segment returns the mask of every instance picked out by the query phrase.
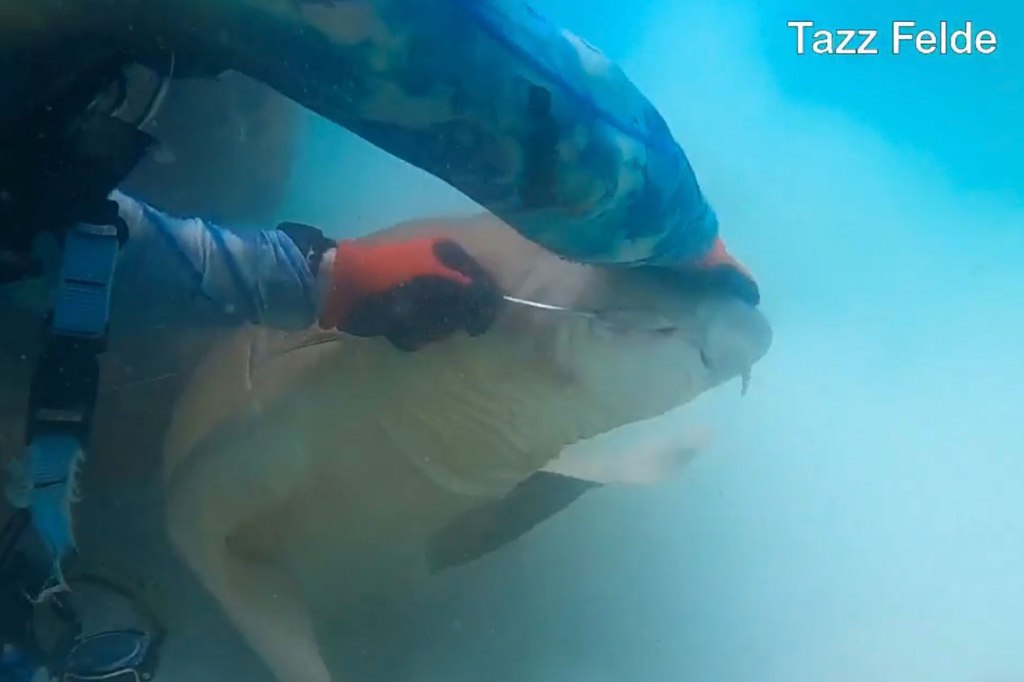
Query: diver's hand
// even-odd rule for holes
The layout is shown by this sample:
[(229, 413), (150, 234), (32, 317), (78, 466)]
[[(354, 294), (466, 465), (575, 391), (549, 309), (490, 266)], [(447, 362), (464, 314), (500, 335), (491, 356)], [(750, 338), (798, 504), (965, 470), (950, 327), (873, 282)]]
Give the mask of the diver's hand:
[(716, 238), (710, 250), (699, 260), (680, 265), (677, 269), (705, 285), (735, 296), (755, 307), (760, 304), (760, 291), (757, 281), (749, 270), (730, 254), (721, 238)]
[(487, 331), (493, 322), (502, 299), (500, 288), (483, 267), (455, 242), (438, 238), (416, 238), (394, 241), (343, 240), (338, 242), (337, 248), (326, 254), (321, 264), (322, 308), (319, 321), (322, 328), (334, 328), (358, 336), (383, 336), (400, 350), (411, 351), (461, 330), (475, 337)]

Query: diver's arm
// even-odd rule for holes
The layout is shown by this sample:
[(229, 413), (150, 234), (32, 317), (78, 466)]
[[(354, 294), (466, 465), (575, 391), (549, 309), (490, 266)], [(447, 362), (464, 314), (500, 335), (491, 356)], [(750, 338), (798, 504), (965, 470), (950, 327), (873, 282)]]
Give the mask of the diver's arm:
[[(204, 32), (231, 35), (248, 48), (232, 57), (234, 66), (344, 126), (383, 149), (443, 179), (535, 241), (568, 258), (592, 262), (678, 264), (701, 257), (712, 248), (718, 225), (684, 153), (653, 106), (614, 64), (588, 44), (546, 21), (520, 0), (370, 0), (336, 3), (295, 1), (288, 11), (265, 12), (256, 0), (218, 0), (214, 5), (234, 9), (217, 16)], [(281, 62), (281, 45), (287, 45), (288, 60)]]
[(315, 322), (319, 296), (317, 280), (305, 256), (293, 240), (282, 230), (232, 231), (198, 218), (183, 219), (171, 217), (146, 204), (120, 192), (114, 192), (111, 198), (118, 202), (120, 215), (128, 225), (129, 237), (119, 260), (114, 295), (114, 325), (122, 326), (227, 324), (249, 322), (282, 329), (302, 329)]
[(324, 329), (335, 328), (357, 336), (384, 337), (401, 350), (412, 351), (461, 329), (472, 336), (484, 333), (493, 323), (503, 296), (495, 279), (457, 243), (439, 236), (422, 235), (382, 239), (328, 239), (317, 227), (285, 222), (275, 229), (246, 232), (228, 230), (198, 218), (175, 219), (121, 192), (112, 193), (130, 234), (118, 264), (119, 274), (115, 285), (112, 327), (196, 326), (249, 322), (280, 329), (304, 329), (316, 322)]

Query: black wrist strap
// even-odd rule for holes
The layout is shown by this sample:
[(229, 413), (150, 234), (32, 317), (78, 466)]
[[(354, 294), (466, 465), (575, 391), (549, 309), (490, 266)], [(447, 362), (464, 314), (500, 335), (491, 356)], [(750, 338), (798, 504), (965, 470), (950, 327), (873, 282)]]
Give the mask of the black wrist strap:
[(277, 229), (285, 233), (295, 244), (299, 250), (304, 256), (311, 271), (315, 276), (318, 272), (321, 260), (325, 252), (335, 247), (337, 242), (326, 237), (320, 229), (306, 224), (293, 222), (283, 222), (277, 226)]

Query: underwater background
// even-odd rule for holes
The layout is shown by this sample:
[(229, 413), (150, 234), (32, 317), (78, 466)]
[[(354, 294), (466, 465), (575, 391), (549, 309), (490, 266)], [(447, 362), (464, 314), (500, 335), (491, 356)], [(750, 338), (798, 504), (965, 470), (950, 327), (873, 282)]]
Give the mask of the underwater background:
[[(1024, 233), (1024, 85), (1024, 11), (1018, 3), (939, 0), (730, 2), (717, 0), (636, 2), (544, 0), (533, 5), (614, 57), (659, 108), (690, 157), (733, 252), (757, 274), (775, 331), (775, 346), (755, 370), (750, 394), (741, 400), (738, 384), (722, 387), (688, 412), (716, 430), (717, 442), (673, 484), (594, 492), (511, 547), (448, 576), (448, 590), (416, 608), (395, 638), (412, 649), (411, 661), (376, 652), (387, 680), (816, 682), (908, 680), (1002, 682), (1024, 680)], [(313, 222), (337, 236), (358, 234), (410, 217), (476, 208), (448, 187), (310, 114), (279, 218)], [(791, 19), (835, 27), (887, 29), (893, 20), (964, 22), (996, 31), (1000, 42), (993, 56), (797, 56)]]

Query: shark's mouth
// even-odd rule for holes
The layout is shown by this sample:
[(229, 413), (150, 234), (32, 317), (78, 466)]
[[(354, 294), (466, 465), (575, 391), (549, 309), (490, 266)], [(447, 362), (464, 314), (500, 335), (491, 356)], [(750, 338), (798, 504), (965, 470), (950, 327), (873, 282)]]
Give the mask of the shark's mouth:
[(742, 383), (742, 390), (745, 395), (749, 385), (752, 367), (765, 356), (773, 342), (773, 329), (766, 317), (757, 308), (737, 299), (717, 302), (704, 322), (704, 335), (701, 351), (701, 359), (707, 369), (724, 379), (739, 377)]

